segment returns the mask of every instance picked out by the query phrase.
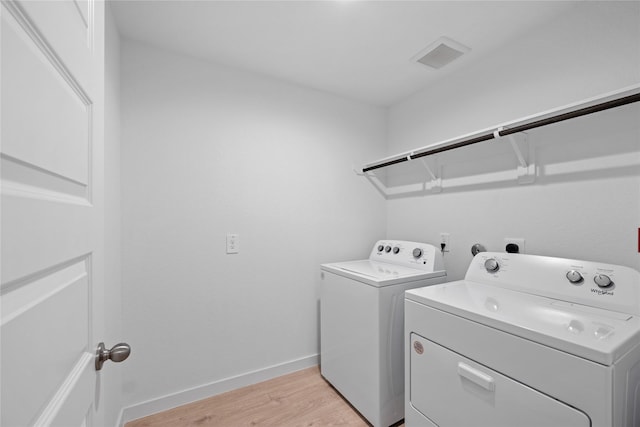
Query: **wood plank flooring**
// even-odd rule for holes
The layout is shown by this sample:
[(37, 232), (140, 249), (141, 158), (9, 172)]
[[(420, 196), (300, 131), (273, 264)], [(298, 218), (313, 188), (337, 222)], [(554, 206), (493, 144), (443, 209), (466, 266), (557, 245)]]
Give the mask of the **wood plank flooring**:
[(227, 427), (258, 426), (297, 427), (306, 426), (342, 426), (365, 427), (371, 425), (336, 392), (321, 376), (318, 367), (312, 367), (257, 384), (232, 391), (127, 423), (125, 427), (173, 427), (202, 426), (223, 426)]

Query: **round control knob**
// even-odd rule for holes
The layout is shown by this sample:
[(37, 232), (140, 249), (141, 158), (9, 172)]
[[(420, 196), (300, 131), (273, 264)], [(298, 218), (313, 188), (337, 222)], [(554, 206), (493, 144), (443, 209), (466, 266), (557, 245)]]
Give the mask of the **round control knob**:
[(378, 252), (382, 252), (384, 249), (384, 245), (379, 245), (377, 248)]
[(496, 259), (492, 258), (485, 260), (484, 266), (487, 271), (491, 273), (497, 272), (499, 270), (500, 266)]
[(583, 277), (579, 271), (575, 270), (571, 270), (566, 273), (566, 275), (567, 279), (572, 283), (576, 284), (581, 282), (583, 281)]
[(423, 253), (422, 249), (418, 248), (415, 248), (412, 253), (414, 258), (419, 258), (421, 257)]
[(400, 248), (398, 247), (394, 247), (393, 249), (393, 253), (396, 254), (398, 254), (400, 252)]
[(391, 250), (392, 249), (391, 246), (386, 246), (385, 248), (385, 252), (389, 253)]
[(613, 285), (613, 283), (609, 276), (602, 274), (598, 274), (594, 276), (594, 282), (601, 288), (607, 288)]

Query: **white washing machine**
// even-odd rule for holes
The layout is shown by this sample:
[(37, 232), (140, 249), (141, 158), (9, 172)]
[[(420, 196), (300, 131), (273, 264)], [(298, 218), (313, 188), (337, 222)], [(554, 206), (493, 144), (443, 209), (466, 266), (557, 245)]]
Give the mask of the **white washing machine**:
[(410, 291), (405, 293), (406, 391), (405, 423), (407, 427), (420, 426), (510, 426), (586, 426), (640, 426), (640, 273), (627, 267), (601, 263), (519, 254), (481, 253), (475, 256), (463, 280)]
[(404, 415), (404, 290), (441, 283), (446, 280), (446, 273), (442, 268), (442, 255), (434, 246), (423, 243), (385, 240), (375, 243), (369, 259), (321, 265), (321, 374), (375, 427), (386, 427), (402, 419)]

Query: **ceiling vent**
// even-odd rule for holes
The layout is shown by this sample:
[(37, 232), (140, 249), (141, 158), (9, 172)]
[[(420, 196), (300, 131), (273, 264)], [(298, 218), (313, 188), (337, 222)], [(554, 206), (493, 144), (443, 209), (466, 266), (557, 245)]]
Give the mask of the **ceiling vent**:
[(446, 37), (441, 37), (433, 43), (428, 46), (412, 58), (416, 62), (435, 69), (439, 69), (453, 61), (465, 53), (469, 52), (471, 49)]

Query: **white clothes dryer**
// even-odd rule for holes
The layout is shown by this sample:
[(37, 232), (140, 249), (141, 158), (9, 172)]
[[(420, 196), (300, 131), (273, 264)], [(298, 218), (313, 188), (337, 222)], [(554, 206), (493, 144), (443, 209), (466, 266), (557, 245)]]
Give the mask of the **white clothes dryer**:
[(442, 255), (434, 246), (424, 243), (384, 240), (375, 244), (368, 259), (321, 265), (321, 374), (375, 427), (388, 427), (404, 417), (404, 357), (403, 353), (404, 309), (404, 290), (441, 283), (446, 280), (446, 273), (442, 268)]
[(572, 426), (640, 427), (640, 272), (627, 267), (594, 262), (519, 254), (479, 253), (472, 261), (464, 280), (407, 291), (405, 304), (406, 426), (454, 427), (465, 426), (517, 427)]

